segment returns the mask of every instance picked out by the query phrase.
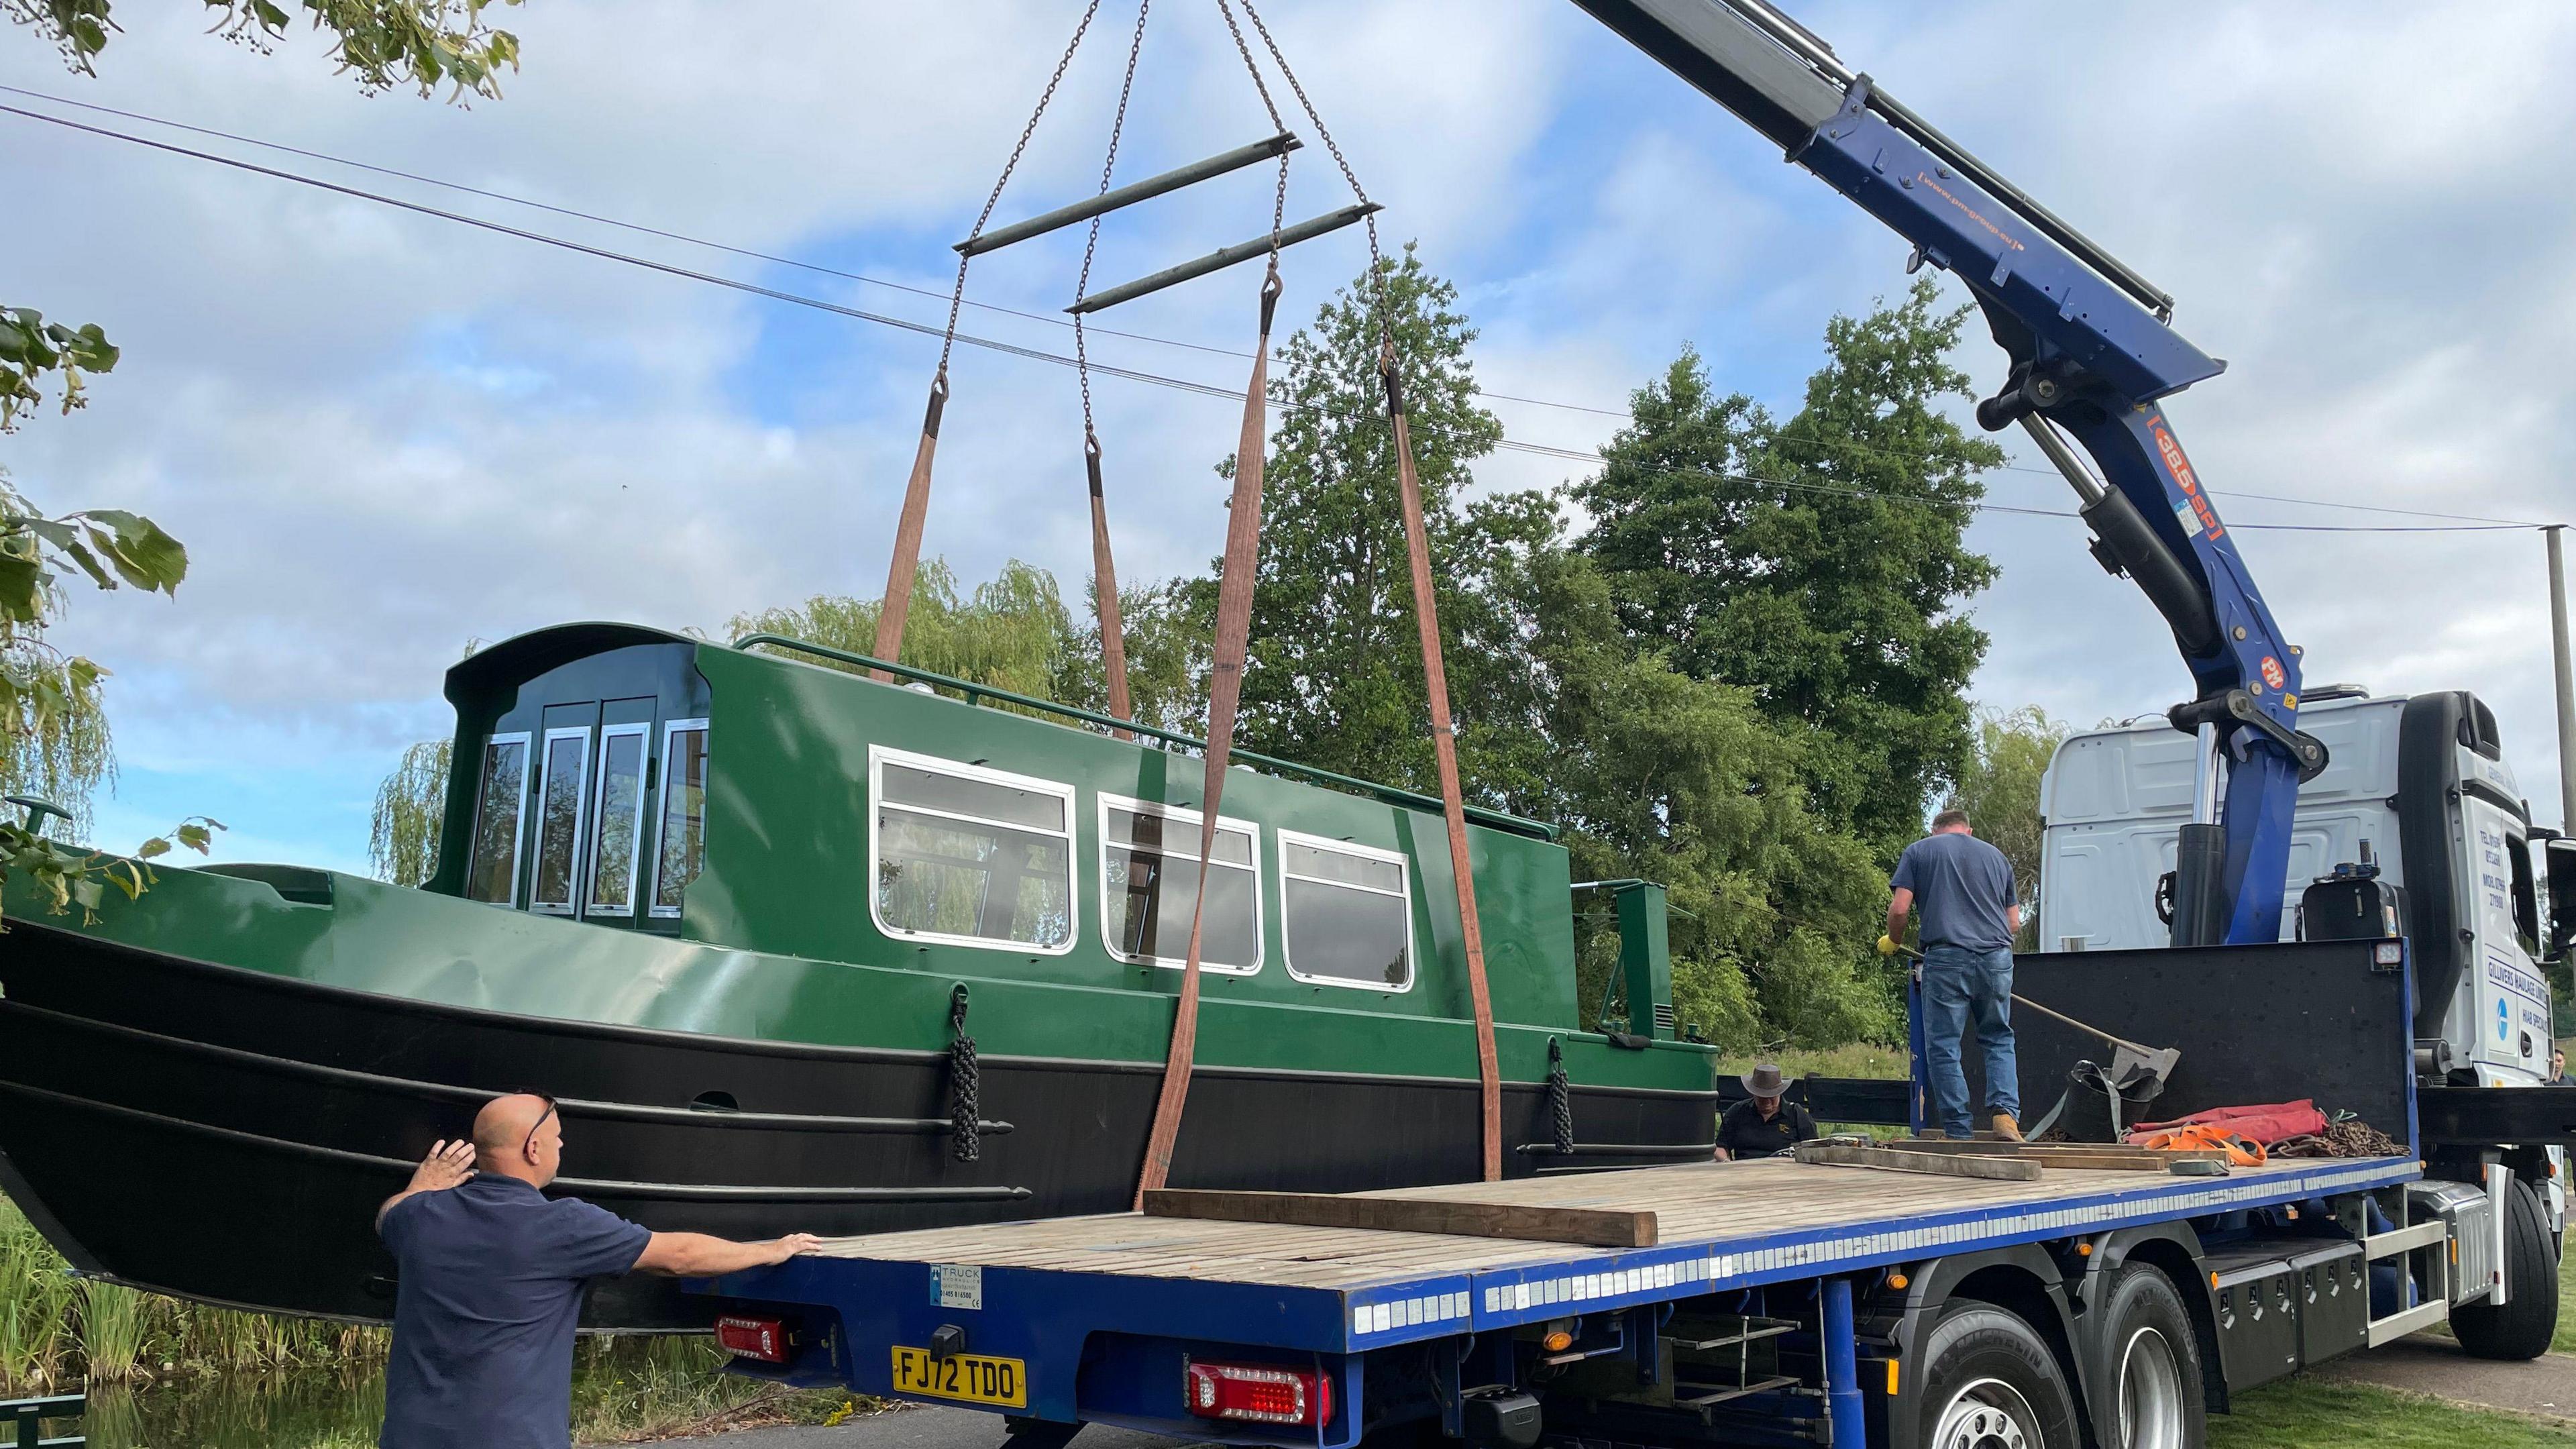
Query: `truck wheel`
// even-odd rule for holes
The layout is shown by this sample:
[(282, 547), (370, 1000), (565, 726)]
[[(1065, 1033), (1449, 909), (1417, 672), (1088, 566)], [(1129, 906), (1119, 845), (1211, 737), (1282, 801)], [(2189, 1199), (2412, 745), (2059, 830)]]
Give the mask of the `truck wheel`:
[(2109, 1325), (2105, 1362), (2113, 1411), (2097, 1428), (2102, 1449), (2202, 1449), (2206, 1442), (2206, 1401), (2198, 1341), (2185, 1305), (2170, 1280), (2153, 1266), (2136, 1262), (2121, 1270), (2107, 1296), (2104, 1321)]
[(2508, 1301), (2500, 1307), (2482, 1303), (2455, 1308), (2449, 1317), (2462, 1348), (2475, 1357), (2517, 1361), (2533, 1359), (2549, 1349), (2557, 1325), (2559, 1305), (2555, 1258), (2550, 1249), (2550, 1237), (2538, 1197), (2529, 1186), (2518, 1178), (2509, 1185), (2506, 1208), (2506, 1232)]
[(1927, 1366), (1920, 1406), (1918, 1442), (1926, 1449), (2076, 1449), (2080, 1442), (2073, 1402), (2065, 1377), (2049, 1347), (2017, 1315), (1982, 1302), (1962, 1300), (1945, 1309), (1927, 1337), (1922, 1357)]

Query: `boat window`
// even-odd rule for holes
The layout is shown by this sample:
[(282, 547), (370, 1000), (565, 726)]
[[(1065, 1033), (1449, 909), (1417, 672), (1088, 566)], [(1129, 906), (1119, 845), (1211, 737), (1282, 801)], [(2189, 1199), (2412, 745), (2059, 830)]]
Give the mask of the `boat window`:
[(875, 892), (872, 903), (879, 927), (891, 934), (1060, 953), (1071, 949), (1075, 930), (1071, 864), (1073, 789), (1052, 782), (878, 748), (871, 751)]
[(1283, 941), (1287, 970), (1297, 980), (1327, 984), (1397, 990), (1409, 990), (1413, 980), (1412, 943), (1407, 861), (1398, 853), (1279, 832), (1283, 905)]
[(530, 738), (526, 732), (492, 737), (487, 743), (479, 785), (465, 893), (470, 900), (515, 906)]
[(651, 913), (662, 918), (681, 915), (684, 891), (700, 871), (704, 857), (704, 799), (707, 757), (707, 720), (671, 721), (666, 727), (661, 784), (661, 811), (655, 896)]
[(638, 723), (603, 728), (592, 824), (592, 876), (584, 907), (585, 916), (632, 916), (635, 904), (635, 881), (642, 824), (644, 768), (650, 725)]
[(585, 727), (547, 729), (544, 736), (534, 879), (530, 909), (541, 912), (570, 913), (581, 839), (587, 780), (589, 729)]
[[(1103, 795), (1101, 800), (1103, 936), (1110, 953), (1122, 961), (1185, 968), (1192, 914), (1198, 898), (1198, 856), (1204, 817), (1199, 812)], [(1220, 818), (1211, 849), (1201, 952), (1202, 969), (1237, 974), (1257, 972), (1261, 959), (1257, 826)]]

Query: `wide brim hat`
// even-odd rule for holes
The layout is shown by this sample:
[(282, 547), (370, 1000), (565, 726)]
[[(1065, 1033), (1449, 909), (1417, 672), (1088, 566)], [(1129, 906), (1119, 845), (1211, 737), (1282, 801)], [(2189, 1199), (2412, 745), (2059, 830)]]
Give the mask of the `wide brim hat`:
[(1783, 1095), (1787, 1087), (1793, 1079), (1784, 1074), (1776, 1064), (1759, 1064), (1738, 1079), (1749, 1094), (1758, 1097), (1775, 1097)]

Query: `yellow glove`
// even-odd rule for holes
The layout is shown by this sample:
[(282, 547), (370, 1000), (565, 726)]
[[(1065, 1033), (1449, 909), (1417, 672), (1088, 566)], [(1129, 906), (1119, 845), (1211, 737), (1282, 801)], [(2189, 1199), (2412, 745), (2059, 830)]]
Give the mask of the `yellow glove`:
[(1876, 949), (1881, 956), (1892, 956), (1898, 953), (1901, 948), (1899, 944), (1892, 936), (1883, 934), (1876, 943)]

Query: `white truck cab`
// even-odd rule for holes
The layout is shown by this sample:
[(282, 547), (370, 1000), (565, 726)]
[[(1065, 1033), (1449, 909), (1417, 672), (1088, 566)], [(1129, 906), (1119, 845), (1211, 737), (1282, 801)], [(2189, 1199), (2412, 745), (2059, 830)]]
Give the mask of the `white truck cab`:
[[(2401, 889), (2418, 987), (2418, 1052), (2457, 1084), (2536, 1084), (2550, 1077), (2553, 1006), (2543, 971), (2545, 844), (2554, 832), (2538, 831), (2501, 751), (2492, 710), (2464, 691), (2375, 698), (2356, 686), (2331, 686), (2308, 693), (2300, 710), (2301, 727), (2327, 745), (2331, 761), (2299, 794), (2285, 897), (2295, 904), (2312, 881), (2341, 867), (2369, 863)], [(2041, 950), (2151, 948), (2170, 940), (2159, 906), (2159, 884), (2175, 866), (2177, 833), (2192, 809), (2195, 742), (2157, 716), (2073, 735), (2060, 746), (2043, 780), (2044, 864), (2036, 913)], [(2283, 915), (2283, 939), (2295, 939), (2303, 927), (2297, 910)]]

